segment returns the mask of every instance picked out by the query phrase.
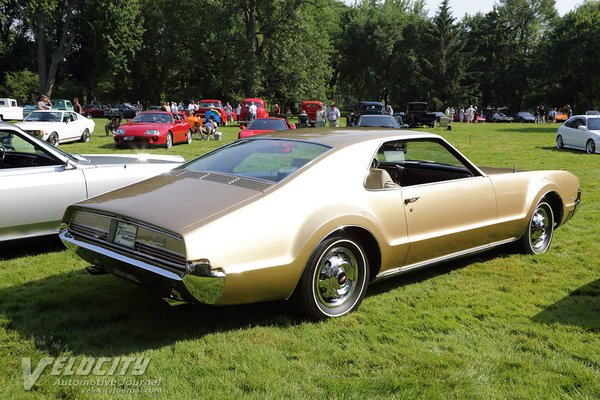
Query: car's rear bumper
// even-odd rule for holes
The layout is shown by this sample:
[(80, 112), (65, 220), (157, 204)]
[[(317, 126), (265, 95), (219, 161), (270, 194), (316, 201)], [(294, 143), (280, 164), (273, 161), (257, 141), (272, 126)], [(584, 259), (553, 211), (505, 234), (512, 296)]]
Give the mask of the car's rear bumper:
[(93, 265), (87, 271), (96, 274), (106, 272), (122, 277), (154, 290), (167, 300), (171, 300), (195, 303), (219, 304), (225, 283), (225, 273), (212, 271), (208, 262), (195, 264), (188, 263), (184, 271), (171, 270), (148, 262), (142, 259), (135, 258), (124, 252), (107, 248), (82, 238), (77, 237), (67, 229), (61, 229), (59, 236), (63, 243), (80, 257)]

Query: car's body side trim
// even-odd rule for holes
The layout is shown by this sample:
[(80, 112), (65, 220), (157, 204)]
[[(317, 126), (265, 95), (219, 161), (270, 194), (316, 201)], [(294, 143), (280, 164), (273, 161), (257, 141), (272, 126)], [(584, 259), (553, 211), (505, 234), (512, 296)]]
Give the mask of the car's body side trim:
[(437, 264), (481, 252), (486, 251), (492, 248), (507, 244), (519, 240), (516, 237), (476, 247), (458, 252), (448, 255), (400, 267), (384, 271), (378, 274), (374, 282), (404, 273), (415, 270), (428, 267)]

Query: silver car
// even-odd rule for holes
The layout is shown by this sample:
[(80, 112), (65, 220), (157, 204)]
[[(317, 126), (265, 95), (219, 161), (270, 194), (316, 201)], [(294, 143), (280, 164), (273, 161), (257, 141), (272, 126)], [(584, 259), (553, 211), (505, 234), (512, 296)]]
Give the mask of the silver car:
[(0, 241), (57, 233), (65, 209), (69, 204), (158, 175), (182, 164), (185, 160), (180, 156), (160, 156), (144, 154), (116, 155), (72, 155), (64, 152), (43, 141), (29, 135), (14, 125), (0, 122)]
[(600, 149), (600, 115), (577, 115), (570, 118), (562, 125), (558, 129), (556, 139), (556, 146), (558, 149), (567, 148), (583, 150), (590, 154), (597, 153)]

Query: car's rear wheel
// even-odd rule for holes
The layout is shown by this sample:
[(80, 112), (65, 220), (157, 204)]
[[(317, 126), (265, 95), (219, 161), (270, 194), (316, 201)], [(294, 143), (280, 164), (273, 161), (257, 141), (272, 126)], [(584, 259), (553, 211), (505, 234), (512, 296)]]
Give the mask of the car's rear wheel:
[(173, 143), (173, 138), (171, 133), (169, 132), (167, 135), (166, 139), (165, 146), (166, 149), (170, 149), (172, 147)]
[(187, 144), (191, 144), (192, 142), (193, 133), (191, 129), (188, 129), (186, 141)]
[(552, 209), (548, 203), (543, 198), (538, 204), (530, 219), (527, 227), (521, 239), (522, 248), (525, 253), (532, 254), (540, 254), (546, 252), (550, 245), (552, 240), (554, 228), (554, 217)]
[(556, 145), (557, 149), (561, 149), (565, 146), (564, 145), (563, 139), (561, 135), (558, 135), (556, 139)]
[(586, 153), (590, 154), (594, 154), (595, 152), (595, 144), (593, 140), (591, 139), (589, 139), (586, 144)]
[(51, 133), (47, 140), (48, 143), (55, 147), (58, 147), (59, 143), (59, 137), (57, 133), (56, 132), (52, 132), (54, 133)]
[(88, 129), (85, 129), (82, 134), (80, 141), (86, 143), (90, 141), (90, 133)]
[(325, 240), (318, 245), (308, 260), (294, 296), (303, 313), (311, 319), (320, 320), (344, 315), (358, 308), (365, 294), (369, 278), (369, 270), (368, 261), (364, 251), (359, 243), (349, 236), (336, 236)]

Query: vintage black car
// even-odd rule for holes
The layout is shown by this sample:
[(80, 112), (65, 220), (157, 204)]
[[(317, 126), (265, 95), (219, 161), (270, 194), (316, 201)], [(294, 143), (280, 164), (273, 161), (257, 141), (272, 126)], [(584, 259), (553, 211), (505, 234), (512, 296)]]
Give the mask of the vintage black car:
[(134, 118), (139, 112), (143, 111), (141, 107), (136, 106), (129, 103), (121, 103), (123, 104), (118, 104), (111, 108), (106, 110), (104, 114), (107, 117), (112, 117), (119, 116), (122, 118)]
[(355, 126), (357, 123), (360, 116), (365, 115), (384, 115), (384, 107), (381, 102), (369, 101), (361, 101), (356, 104), (352, 113), (348, 116), (347, 123), (348, 126)]
[(428, 104), (425, 102), (409, 102), (407, 104), (405, 116), (405, 122), (409, 124), (411, 127), (415, 127), (423, 125), (430, 126), (434, 126), (438, 116), (435, 112), (428, 112)]

